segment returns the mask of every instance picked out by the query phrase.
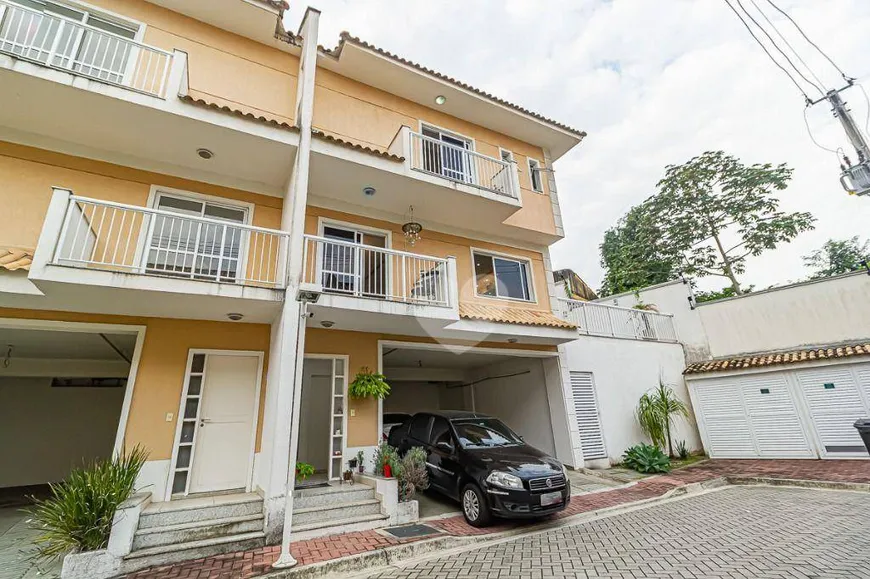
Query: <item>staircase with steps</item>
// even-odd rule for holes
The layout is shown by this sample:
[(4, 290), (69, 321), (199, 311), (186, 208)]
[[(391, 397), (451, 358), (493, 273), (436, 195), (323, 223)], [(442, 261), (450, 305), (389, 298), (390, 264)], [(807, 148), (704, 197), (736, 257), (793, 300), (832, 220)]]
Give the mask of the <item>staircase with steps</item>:
[(150, 504), (141, 512), (138, 528), (134, 534), (132, 550), (125, 558), (122, 566), (125, 573), (160, 565), (260, 547), (265, 545), (263, 505), (262, 497), (253, 493), (244, 493), (192, 498), (174, 501)]
[(389, 516), (383, 514), (381, 502), (377, 497), (373, 488), (360, 483), (350, 485), (334, 485), (296, 490), (294, 494), (294, 503), (292, 523), (293, 540), (303, 540), (332, 534), (373, 529), (389, 525)]

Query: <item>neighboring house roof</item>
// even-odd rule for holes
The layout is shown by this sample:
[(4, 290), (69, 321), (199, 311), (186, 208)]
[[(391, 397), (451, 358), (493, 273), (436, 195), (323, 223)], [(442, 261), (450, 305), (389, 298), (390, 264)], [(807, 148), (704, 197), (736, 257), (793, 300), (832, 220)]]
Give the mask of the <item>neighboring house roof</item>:
[(870, 356), (870, 341), (863, 342), (782, 352), (759, 353), (732, 358), (712, 360), (691, 364), (683, 371), (685, 375), (760, 368), (823, 360), (848, 358), (863, 356)]
[(553, 277), (556, 282), (567, 282), (566, 290), (568, 290), (568, 297), (572, 299), (578, 299), (590, 301), (598, 299), (598, 296), (592, 288), (575, 272), (571, 269), (561, 269), (553, 272)]
[(0, 269), (5, 269), (11, 271), (22, 270), (29, 271), (33, 256), (33, 251), (19, 248), (0, 248)]
[(339, 56), (345, 43), (351, 43), (366, 49), (371, 50), (382, 56), (454, 85), (506, 107), (510, 108), (552, 126), (574, 134), (578, 138), (584, 138), (587, 134), (586, 132), (566, 125), (510, 102), (504, 100), (484, 91), (441, 73), (387, 51), (352, 35), (346, 31), (340, 33), (340, 42), (334, 49), (327, 49), (321, 46), (319, 48), (323, 53), (333, 56)]
[(492, 306), (475, 304), (459, 303), (459, 314), (461, 318), (483, 321), (539, 326), (544, 326), (568, 329), (576, 329), (576, 325), (559, 318), (551, 312), (509, 307)]

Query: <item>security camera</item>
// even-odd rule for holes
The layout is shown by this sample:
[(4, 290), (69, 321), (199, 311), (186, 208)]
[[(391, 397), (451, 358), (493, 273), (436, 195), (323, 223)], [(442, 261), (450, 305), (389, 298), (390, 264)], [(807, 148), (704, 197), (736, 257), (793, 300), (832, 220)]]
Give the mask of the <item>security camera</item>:
[(308, 318), (313, 318), (315, 314), (313, 313), (315, 312), (307, 312), (307, 311), (302, 314), (302, 316)]

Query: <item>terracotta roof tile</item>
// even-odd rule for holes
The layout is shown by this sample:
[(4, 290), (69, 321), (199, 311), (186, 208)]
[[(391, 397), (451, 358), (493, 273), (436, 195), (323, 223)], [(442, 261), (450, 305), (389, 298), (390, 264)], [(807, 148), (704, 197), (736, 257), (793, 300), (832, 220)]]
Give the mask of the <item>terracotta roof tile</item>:
[(791, 364), (819, 360), (847, 358), (861, 356), (870, 356), (870, 342), (857, 343), (783, 352), (761, 353), (739, 357), (698, 362), (690, 365), (684, 370), (684, 374), (695, 374), (766, 367)]
[(22, 270), (29, 271), (33, 256), (33, 251), (17, 248), (0, 248), (0, 267), (10, 271)]
[(510, 108), (553, 126), (569, 132), (582, 139), (586, 136), (586, 132), (563, 124), (515, 104), (504, 100), (484, 91), (453, 78), (375, 46), (345, 31), (340, 34), (339, 44), (333, 49), (327, 49), (323, 47), (319, 47), (324, 53), (333, 56), (338, 56), (344, 44), (350, 42), (359, 46), (373, 51), (385, 57), (428, 74), (504, 106)]
[(406, 159), (402, 156), (395, 155), (386, 151), (358, 143), (333, 135), (317, 129), (312, 129), (312, 135), (323, 140), (337, 144), (341, 146), (399, 162), (402, 162)]
[(559, 318), (551, 312), (525, 309), (521, 308), (483, 305), (476, 304), (460, 303), (459, 308), (459, 314), (461, 318), (484, 321), (540, 326), (568, 329), (576, 329), (576, 325)]
[(180, 100), (196, 105), (231, 114), (251, 120), (271, 125), (272, 126), (293, 131), (298, 131), (297, 127), (285, 121), (282, 121), (277, 119), (255, 114), (215, 102), (196, 97), (189, 95), (179, 95)]

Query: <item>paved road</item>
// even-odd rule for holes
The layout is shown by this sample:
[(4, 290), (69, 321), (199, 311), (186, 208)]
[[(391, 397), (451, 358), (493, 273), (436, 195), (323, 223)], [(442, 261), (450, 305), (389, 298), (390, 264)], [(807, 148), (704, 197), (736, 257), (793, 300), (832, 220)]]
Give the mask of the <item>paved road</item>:
[(683, 578), (870, 578), (870, 493), (759, 487), (735, 487), (583, 524), (567, 527), (459, 553), (404, 568), (394, 568), (375, 577), (443, 579), (452, 578)]
[(35, 548), (32, 541), (39, 534), (28, 525), (28, 516), (18, 507), (0, 508), (0, 579), (55, 579), (60, 576), (61, 564), (58, 562), (37, 564), (32, 557)]

